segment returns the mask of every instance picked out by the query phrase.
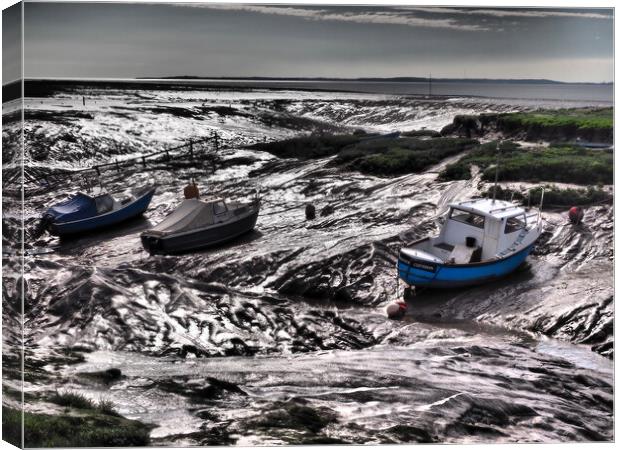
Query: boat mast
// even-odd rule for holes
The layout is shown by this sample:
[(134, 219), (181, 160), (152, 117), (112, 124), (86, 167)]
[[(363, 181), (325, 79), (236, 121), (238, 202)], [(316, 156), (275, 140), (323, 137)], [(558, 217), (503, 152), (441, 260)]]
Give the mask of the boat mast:
[(496, 157), (497, 157), (495, 169), (495, 178), (493, 190), (493, 203), (495, 203), (496, 197), (497, 188), (498, 180), (499, 156), (500, 158), (500, 141), (498, 140), (496, 144), (496, 148), (497, 152)]
[(428, 87), (429, 91), (429, 92), (428, 96), (431, 97), (432, 93), (432, 73), (429, 73)]

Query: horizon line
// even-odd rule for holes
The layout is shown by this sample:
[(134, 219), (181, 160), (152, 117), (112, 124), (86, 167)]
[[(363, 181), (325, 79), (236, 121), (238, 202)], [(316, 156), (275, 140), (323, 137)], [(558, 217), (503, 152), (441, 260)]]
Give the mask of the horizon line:
[(209, 77), (189, 75), (170, 76), (150, 77), (146, 76), (140, 77), (64, 77), (44, 76), (24, 77), (15, 79), (3, 84), (3, 86), (22, 80), (26, 81), (30, 80), (34, 81), (47, 80), (72, 81), (137, 81), (160, 80), (175, 81), (202, 80), (207, 81), (211, 80), (216, 81), (237, 80), (241, 81), (245, 80), (252, 81), (291, 81), (295, 82), (312, 81), (352, 81), (391, 80), (412, 80), (459, 81), (509, 81), (513, 82), (526, 81), (538, 81), (550, 83), (565, 84), (614, 84), (614, 80), (608, 81), (568, 81), (556, 80), (545, 78), (495, 78), (473, 77), (464, 78), (458, 77), (437, 77), (405, 76), (375, 77), (369, 76), (349, 78), (324, 76), (319, 77), (313, 76), (304, 77), (294, 76), (289, 77), (283, 76), (247, 76), (239, 77), (229, 76)]

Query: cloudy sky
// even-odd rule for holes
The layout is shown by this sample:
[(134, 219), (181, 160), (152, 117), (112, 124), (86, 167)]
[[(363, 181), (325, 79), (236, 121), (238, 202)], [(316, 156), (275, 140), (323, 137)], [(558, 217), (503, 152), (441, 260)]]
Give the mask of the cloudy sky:
[(377, 77), (412, 76), (502, 78), (545, 78), (566, 81), (611, 81), (613, 77), (613, 11), (609, 9), (493, 9), (489, 7), (461, 8), (339, 6), (187, 4), (41, 3), (25, 4), (25, 77), (149, 77), (182, 75), (205, 76)]

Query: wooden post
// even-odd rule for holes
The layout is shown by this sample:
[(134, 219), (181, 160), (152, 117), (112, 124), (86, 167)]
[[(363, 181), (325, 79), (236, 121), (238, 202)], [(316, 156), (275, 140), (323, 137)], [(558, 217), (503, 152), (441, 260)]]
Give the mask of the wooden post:
[(146, 161), (145, 156), (142, 156), (142, 161), (143, 167), (146, 167)]
[(191, 139), (189, 143), (190, 159), (193, 160), (194, 158), (193, 146), (193, 142)]
[(95, 166), (95, 170), (98, 176), (102, 175), (101, 174), (100, 171), (99, 166)]
[(168, 150), (166, 150), (166, 160), (169, 161), (170, 161), (170, 155)]
[(117, 171), (120, 172), (120, 168), (118, 159), (116, 160), (115, 160)]

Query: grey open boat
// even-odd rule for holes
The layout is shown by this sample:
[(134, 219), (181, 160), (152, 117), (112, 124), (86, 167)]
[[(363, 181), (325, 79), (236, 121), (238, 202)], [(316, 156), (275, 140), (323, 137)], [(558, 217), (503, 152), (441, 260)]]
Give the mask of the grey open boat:
[(216, 245), (224, 243), (250, 231), (255, 227), (260, 207), (260, 201), (257, 196), (251, 203), (244, 204), (240, 203), (226, 202), (220, 198), (212, 198), (204, 200), (194, 199), (185, 199), (180, 206), (155, 227), (142, 233), (141, 238), (143, 247), (151, 254), (179, 253)]

